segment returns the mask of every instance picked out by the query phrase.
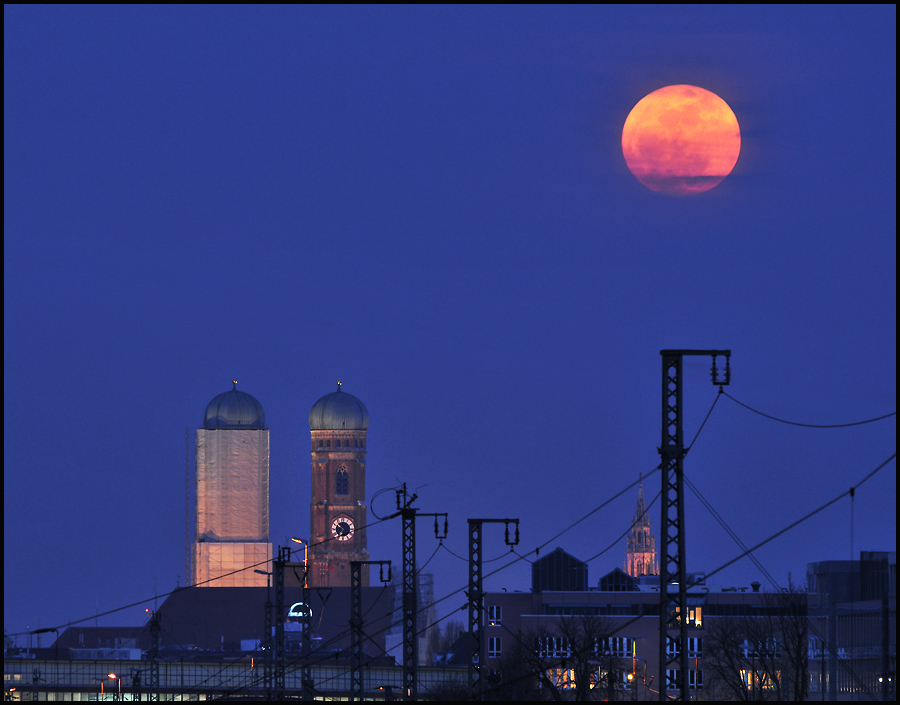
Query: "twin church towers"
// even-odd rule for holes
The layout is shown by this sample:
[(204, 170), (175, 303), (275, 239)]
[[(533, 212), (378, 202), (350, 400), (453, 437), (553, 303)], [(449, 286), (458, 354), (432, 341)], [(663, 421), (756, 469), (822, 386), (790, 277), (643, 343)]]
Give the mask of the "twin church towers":
[[(235, 381), (232, 389), (217, 396), (206, 407), (202, 429), (196, 431), (196, 458), (194, 538), (189, 547), (189, 584), (213, 587), (265, 587), (273, 550), (269, 538), (269, 434), (262, 406), (254, 397), (238, 389)], [(366, 435), (370, 416), (365, 406), (357, 397), (342, 391), (339, 381), (337, 390), (318, 399), (308, 415), (311, 440), (311, 497), (307, 579), (311, 587), (350, 586), (350, 562), (369, 560), (366, 543), (367, 508), (365, 502)], [(368, 571), (364, 571), (364, 584), (368, 584)]]

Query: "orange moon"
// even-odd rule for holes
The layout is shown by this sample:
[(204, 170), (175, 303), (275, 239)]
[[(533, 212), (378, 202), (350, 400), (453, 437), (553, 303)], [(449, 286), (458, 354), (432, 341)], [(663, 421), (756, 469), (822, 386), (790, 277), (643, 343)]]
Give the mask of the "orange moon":
[(642, 184), (653, 191), (680, 196), (699, 194), (712, 189), (729, 175), (737, 162), (741, 145), (740, 129), (735, 114), (724, 100), (711, 91), (691, 85), (672, 85), (653, 91), (637, 103), (626, 118), (622, 134), (622, 150), (629, 169)]

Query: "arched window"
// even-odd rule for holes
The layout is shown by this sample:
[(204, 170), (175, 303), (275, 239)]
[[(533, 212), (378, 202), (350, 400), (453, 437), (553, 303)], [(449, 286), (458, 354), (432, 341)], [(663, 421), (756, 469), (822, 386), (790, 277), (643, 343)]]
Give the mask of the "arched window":
[(338, 495), (345, 495), (349, 494), (349, 477), (345, 468), (341, 467), (336, 474), (335, 485), (335, 493)]

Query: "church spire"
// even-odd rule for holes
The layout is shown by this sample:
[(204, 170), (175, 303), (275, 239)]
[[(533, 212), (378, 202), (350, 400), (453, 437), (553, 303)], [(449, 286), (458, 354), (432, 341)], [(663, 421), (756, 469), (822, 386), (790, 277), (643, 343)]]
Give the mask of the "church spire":
[(637, 509), (635, 517), (635, 521), (644, 518), (646, 513), (643, 488), (642, 481), (642, 474), (639, 478), (639, 492), (637, 505)]
[(659, 572), (655, 547), (655, 539), (652, 535), (649, 518), (645, 504), (642, 481), (642, 476), (639, 480), (639, 489), (636, 510), (626, 544), (625, 572), (634, 577), (645, 575), (658, 575)]

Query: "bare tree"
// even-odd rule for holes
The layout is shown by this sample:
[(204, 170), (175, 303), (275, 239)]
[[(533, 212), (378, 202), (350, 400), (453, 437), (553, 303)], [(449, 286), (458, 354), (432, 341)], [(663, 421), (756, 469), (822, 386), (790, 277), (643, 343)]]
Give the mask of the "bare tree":
[(465, 632), (465, 628), (462, 621), (454, 619), (449, 619), (444, 625), (442, 630), (439, 626), (429, 632), (430, 649), (433, 654), (446, 654), (454, 644)]
[(613, 629), (607, 621), (592, 615), (559, 616), (560, 617), (520, 636), (510, 656), (504, 660), (497, 676), (499, 681), (491, 690), (509, 700), (570, 700), (583, 701), (616, 699), (619, 694), (617, 687), (621, 674), (621, 663), (615, 652), (610, 648)]
[(807, 674), (807, 631), (806, 594), (791, 584), (786, 590), (764, 595), (758, 605), (751, 606), (751, 613), (739, 616), (709, 620), (705, 638), (705, 653), (704, 668), (708, 670), (707, 684), (710, 695), (724, 699), (743, 700), (805, 700), (808, 693)]

